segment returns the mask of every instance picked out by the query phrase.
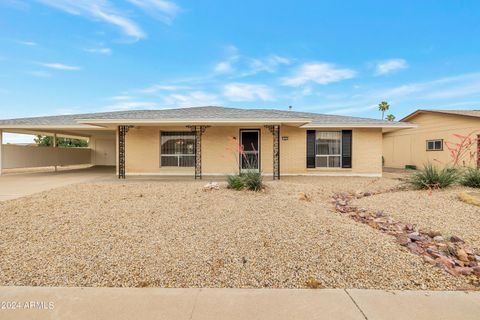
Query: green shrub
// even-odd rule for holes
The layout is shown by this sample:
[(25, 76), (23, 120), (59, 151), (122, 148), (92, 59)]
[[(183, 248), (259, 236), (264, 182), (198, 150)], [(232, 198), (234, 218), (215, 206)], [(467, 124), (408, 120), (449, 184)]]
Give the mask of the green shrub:
[(432, 189), (445, 188), (456, 182), (458, 179), (458, 174), (457, 170), (448, 167), (441, 169), (431, 164), (426, 164), (422, 169), (413, 174), (413, 175), (409, 181), (411, 185), (417, 188), (422, 189)]
[(263, 183), (263, 179), (261, 173), (256, 171), (250, 171), (250, 170), (246, 172), (241, 174), (241, 177), (243, 182), (245, 186), (248, 190), (256, 191), (260, 191), (264, 186)]
[(244, 183), (242, 179), (239, 175), (231, 175), (227, 177), (228, 188), (230, 189), (239, 190), (243, 189), (245, 187)]
[(461, 184), (468, 187), (479, 188), (480, 188), (480, 169), (474, 168), (468, 168), (463, 174), (460, 181)]

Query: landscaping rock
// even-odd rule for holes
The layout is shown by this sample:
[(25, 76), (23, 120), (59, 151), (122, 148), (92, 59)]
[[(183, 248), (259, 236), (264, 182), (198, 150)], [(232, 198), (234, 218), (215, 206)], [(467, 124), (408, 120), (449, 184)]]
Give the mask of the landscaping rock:
[(414, 242), (411, 242), (407, 244), (407, 248), (413, 253), (419, 255), (423, 254), (424, 252), (423, 248), (421, 248), (418, 244)]
[(418, 241), (422, 240), (422, 238), (418, 232), (415, 232), (407, 234), (407, 237), (413, 241)]
[(430, 231), (427, 233), (430, 238), (441, 237), (441, 233), (437, 231)]
[[(300, 200), (305, 201), (310, 201), (310, 200), (309, 196), (305, 193), (304, 192), (300, 192), (297, 194), (297, 198)], [(338, 204), (338, 201), (337, 202)]]
[(456, 271), (460, 274), (463, 275), (467, 276), (472, 274), (473, 273), (473, 269), (468, 267), (456, 267), (455, 270)]
[(443, 242), (445, 240), (442, 236), (438, 235), (438, 236), (433, 237), (433, 240), (437, 242)]
[(442, 266), (449, 268), (453, 268), (455, 265), (452, 259), (448, 258), (444, 256), (440, 256), (438, 257), (434, 260), (438, 262), (436, 263), (439, 264)]
[(449, 240), (452, 242), (459, 242), (464, 243), (464, 242), (460, 237), (456, 236), (451, 236)]
[(423, 255), (423, 258), (424, 262), (428, 263), (432, 265), (436, 265), (436, 261), (431, 257), (427, 255)]
[(398, 234), (397, 234), (396, 238), (397, 238), (398, 243), (403, 246), (408, 246), (406, 245), (412, 241), (407, 237), (407, 235), (403, 233), (402, 233)]
[(469, 260), (467, 253), (462, 249), (458, 249), (457, 252), (457, 256), (459, 260), (464, 262), (468, 262)]
[(472, 269), (473, 273), (480, 276), (480, 266), (474, 266), (476, 267), (472, 267)]
[(215, 182), (211, 182), (207, 184), (203, 187), (204, 192), (205, 191), (214, 190), (219, 190), (220, 188), (219, 183)]

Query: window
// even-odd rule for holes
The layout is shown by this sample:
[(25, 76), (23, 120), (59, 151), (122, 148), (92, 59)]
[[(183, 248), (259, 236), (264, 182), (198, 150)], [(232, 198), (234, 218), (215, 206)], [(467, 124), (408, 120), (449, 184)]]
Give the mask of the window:
[(436, 140), (427, 140), (426, 143), (426, 150), (429, 151), (442, 151), (443, 149), (443, 141), (442, 139), (438, 139)]
[(161, 167), (195, 167), (195, 134), (190, 132), (161, 132)]
[(341, 150), (342, 132), (338, 131), (325, 131), (327, 132), (320, 131), (316, 131), (316, 167), (341, 167), (341, 156), (342, 152)]

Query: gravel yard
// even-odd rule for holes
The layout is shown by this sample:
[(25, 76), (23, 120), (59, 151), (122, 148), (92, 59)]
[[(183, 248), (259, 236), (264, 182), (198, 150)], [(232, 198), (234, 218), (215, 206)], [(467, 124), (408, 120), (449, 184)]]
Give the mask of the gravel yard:
[(461, 187), (452, 187), (444, 190), (428, 191), (404, 191), (375, 195), (367, 198), (355, 200), (352, 204), (365, 208), (375, 210), (382, 210), (388, 215), (398, 220), (416, 224), (421, 228), (434, 231), (438, 231), (445, 235), (454, 235), (459, 236), (464, 239), (469, 246), (476, 250), (480, 250), (480, 207), (463, 202), (458, 199), (458, 194), (462, 191), (470, 190), (469, 188)]
[[(0, 285), (68, 286), (171, 287), (233, 287), (304, 288), (307, 282), (323, 287), (335, 288), (434, 289), (452, 289), (469, 288), (463, 277), (454, 277), (435, 267), (428, 265), (396, 243), (395, 239), (333, 212), (329, 201), (333, 192), (362, 190), (375, 191), (389, 189), (399, 184), (398, 180), (389, 179), (324, 177), (326, 178), (291, 178), (268, 183), (267, 191), (258, 193), (228, 190), (223, 182), (220, 190), (202, 191), (203, 182), (128, 181), (73, 185), (15, 200), (0, 203)], [(298, 200), (297, 192), (305, 192), (312, 201)], [(408, 208), (414, 204), (405, 202), (395, 206)], [(391, 201), (388, 194), (382, 204)]]

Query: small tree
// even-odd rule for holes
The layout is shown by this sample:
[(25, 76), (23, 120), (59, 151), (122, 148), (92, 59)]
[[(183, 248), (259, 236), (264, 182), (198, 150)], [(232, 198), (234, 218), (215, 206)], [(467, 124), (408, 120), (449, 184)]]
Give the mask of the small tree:
[[(65, 138), (59, 137), (61, 138), (57, 138), (57, 146), (60, 147), (88, 147), (88, 142), (85, 140), (79, 139)], [(47, 136), (37, 135), (34, 139), (35, 143), (39, 146), (52, 147), (53, 145), (54, 140), (52, 136)]]
[(382, 121), (384, 118), (384, 113), (389, 110), (390, 105), (385, 101), (382, 101), (378, 106), (379, 111), (383, 112), (382, 113)]
[(390, 121), (394, 121), (396, 117), (392, 114), (388, 114), (386, 117), (386, 120)]

